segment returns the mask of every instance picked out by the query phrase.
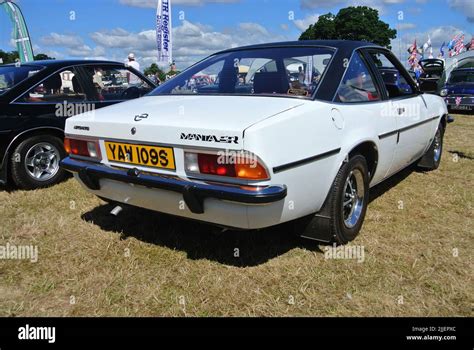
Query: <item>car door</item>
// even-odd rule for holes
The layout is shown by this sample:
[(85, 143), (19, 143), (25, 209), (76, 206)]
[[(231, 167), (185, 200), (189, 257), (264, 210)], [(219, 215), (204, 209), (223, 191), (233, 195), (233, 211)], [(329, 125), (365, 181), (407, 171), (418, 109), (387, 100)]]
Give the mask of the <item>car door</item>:
[(392, 165), (387, 175), (393, 174), (417, 160), (422, 156), (427, 146), (427, 142), (430, 138), (431, 127), (429, 122), (427, 106), (421, 94), (419, 94), (415, 84), (407, 72), (396, 58), (387, 50), (372, 49), (367, 51), (369, 57), (372, 65), (376, 67), (376, 73), (383, 86), (387, 100), (385, 114), (396, 120), (396, 129), (380, 137), (386, 138), (395, 151)]
[(74, 83), (78, 73), (75, 67), (67, 67), (53, 73), (35, 85), (30, 89), (21, 95), (11, 103), (12, 110), (15, 110), (19, 117), (27, 119), (33, 124), (43, 124), (47, 120), (63, 119), (76, 114), (76, 104), (84, 104), (86, 101), (86, 96), (82, 91), (82, 87)]
[(375, 73), (375, 68), (368, 64), (369, 62), (367, 58), (362, 50), (357, 50), (351, 57), (338, 89), (334, 100), (339, 103), (333, 112), (341, 113), (347, 124), (346, 129), (351, 130), (355, 139), (359, 139), (360, 135), (366, 132), (365, 127), (371, 128), (375, 138), (379, 138), (377, 143), (378, 155), (377, 171), (372, 178), (371, 184), (375, 184), (384, 179), (391, 167), (395, 150), (394, 143), (390, 136), (392, 132), (397, 129), (396, 117), (386, 112), (388, 102)]
[(15, 132), (20, 133), (30, 130), (48, 127), (63, 130), (67, 118), (83, 111), (86, 107), (86, 98), (79, 87), (73, 84), (73, 79), (78, 73), (74, 67), (70, 66), (57, 70), (35, 84), (26, 91), (20, 91), (18, 97), (12, 100), (8, 106), (8, 112), (15, 121)]

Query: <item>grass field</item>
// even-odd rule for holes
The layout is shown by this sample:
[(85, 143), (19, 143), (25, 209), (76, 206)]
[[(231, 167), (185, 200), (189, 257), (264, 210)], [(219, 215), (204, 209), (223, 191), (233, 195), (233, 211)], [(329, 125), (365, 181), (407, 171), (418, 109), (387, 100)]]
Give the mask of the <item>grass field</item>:
[[(85, 192), (73, 179), (49, 189), (28, 192), (0, 189), (0, 244), (38, 245), (38, 261), (34, 263), (27, 260), (0, 260), (0, 316), (286, 316), (293, 315), (340, 316), (473, 316), (474, 299), (473, 266), (474, 238), (473, 209), (474, 161), (474, 117), (456, 115), (456, 120), (447, 130), (441, 167), (436, 172), (424, 173), (408, 169), (386, 183), (371, 190), (371, 201), (363, 228), (359, 236), (351, 245), (364, 247), (365, 257), (363, 263), (353, 260), (325, 259), (325, 247), (291, 236), (281, 228), (247, 232), (217, 232), (209, 226), (136, 209), (126, 209), (117, 219), (109, 216), (110, 206)], [(241, 255), (235, 258), (236, 247)]]

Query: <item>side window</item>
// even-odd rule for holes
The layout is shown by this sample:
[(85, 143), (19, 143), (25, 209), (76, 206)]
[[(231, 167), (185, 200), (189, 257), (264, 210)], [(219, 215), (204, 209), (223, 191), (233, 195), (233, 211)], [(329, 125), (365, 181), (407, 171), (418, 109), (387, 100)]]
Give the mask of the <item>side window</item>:
[(22, 96), (17, 102), (30, 103), (39, 103), (48, 102), (55, 103), (67, 101), (70, 102), (80, 102), (85, 101), (86, 97), (82, 88), (77, 81), (77, 71), (73, 68), (69, 68), (54, 74), (39, 84), (34, 87)]
[(358, 52), (355, 52), (350, 62), (336, 94), (336, 101), (345, 103), (377, 101), (380, 100), (380, 96), (373, 79), (365, 63)]
[[(178, 84), (172, 88), (171, 94), (191, 94), (198, 93), (207, 94), (218, 93), (220, 84), (223, 80), (223, 74), (224, 60), (219, 60), (205, 69), (193, 75), (188, 79), (183, 81), (175, 80), (171, 80), (169, 84), (173, 81)], [(237, 82), (237, 69), (236, 71), (236, 79), (233, 81), (234, 87)]]
[(143, 96), (150, 92), (154, 88), (139, 76), (126, 68), (103, 65), (103, 66), (93, 65), (95, 66), (83, 66), (78, 68), (81, 70), (81, 82), (84, 87), (85, 92), (89, 101), (93, 102), (129, 100)]
[(387, 91), (389, 98), (394, 98), (412, 95), (414, 91), (413, 87), (409, 84), (404, 76), (392, 61), (392, 59), (388, 57), (383, 53), (379, 52), (370, 52), (369, 54), (374, 63), (378, 70), (384, 82), (385, 87)]

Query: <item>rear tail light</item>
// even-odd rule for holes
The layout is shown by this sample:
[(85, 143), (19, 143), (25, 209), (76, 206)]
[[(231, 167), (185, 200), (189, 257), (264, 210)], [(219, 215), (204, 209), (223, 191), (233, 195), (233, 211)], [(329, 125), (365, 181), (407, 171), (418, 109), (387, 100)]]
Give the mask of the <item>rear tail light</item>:
[(185, 152), (185, 167), (187, 172), (194, 173), (227, 177), (248, 180), (268, 180), (269, 178), (268, 172), (255, 155), (248, 154), (244, 155), (239, 154), (228, 157), (221, 154), (211, 154), (203, 153)]
[(79, 139), (65, 138), (64, 143), (65, 151), (69, 154), (75, 156), (80, 156), (97, 159), (101, 160), (101, 155), (98, 140), (87, 140)]

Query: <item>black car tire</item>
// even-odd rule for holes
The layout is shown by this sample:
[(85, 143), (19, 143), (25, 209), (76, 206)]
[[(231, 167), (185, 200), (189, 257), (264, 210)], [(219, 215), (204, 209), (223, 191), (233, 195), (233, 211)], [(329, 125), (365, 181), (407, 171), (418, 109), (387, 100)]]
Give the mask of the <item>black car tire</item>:
[[(21, 189), (28, 190), (47, 187), (58, 183), (66, 178), (67, 174), (59, 165), (60, 160), (67, 156), (61, 139), (51, 135), (38, 135), (26, 139), (18, 145), (10, 156), (11, 176), (16, 186)], [(26, 165), (28, 161), (30, 165)], [(38, 177), (34, 176), (38, 173)], [(35, 174), (36, 168), (38, 170)]]
[[(333, 183), (329, 200), (330, 210), (331, 214), (330, 225), (331, 234), (337, 244), (345, 244), (356, 238), (362, 226), (365, 216), (369, 200), (369, 173), (366, 158), (359, 154), (356, 154), (347, 162), (342, 165)], [(346, 205), (343, 204), (352, 199), (348, 191), (351, 189), (355, 190), (351, 195), (355, 195), (353, 202)], [(353, 212), (352, 216), (349, 204), (354, 207)], [(348, 184), (354, 182), (356, 186), (353, 187)]]
[[(320, 211), (302, 218), (297, 219), (291, 222), (283, 224), (286, 229), (301, 237), (318, 241), (327, 244), (345, 244), (355, 239), (359, 233), (364, 220), (369, 200), (369, 173), (366, 158), (360, 154), (356, 154), (348, 160), (344, 162), (338, 172), (333, 182), (326, 199)], [(349, 189), (355, 189), (351, 192)], [(351, 186), (348, 185), (350, 180)], [(354, 210), (350, 210), (353, 206)]]
[(418, 161), (418, 167), (426, 171), (436, 170), (439, 167), (441, 159), (443, 148), (444, 128), (442, 123), (440, 123), (434, 137), (432, 142), (429, 148), (423, 157)]

